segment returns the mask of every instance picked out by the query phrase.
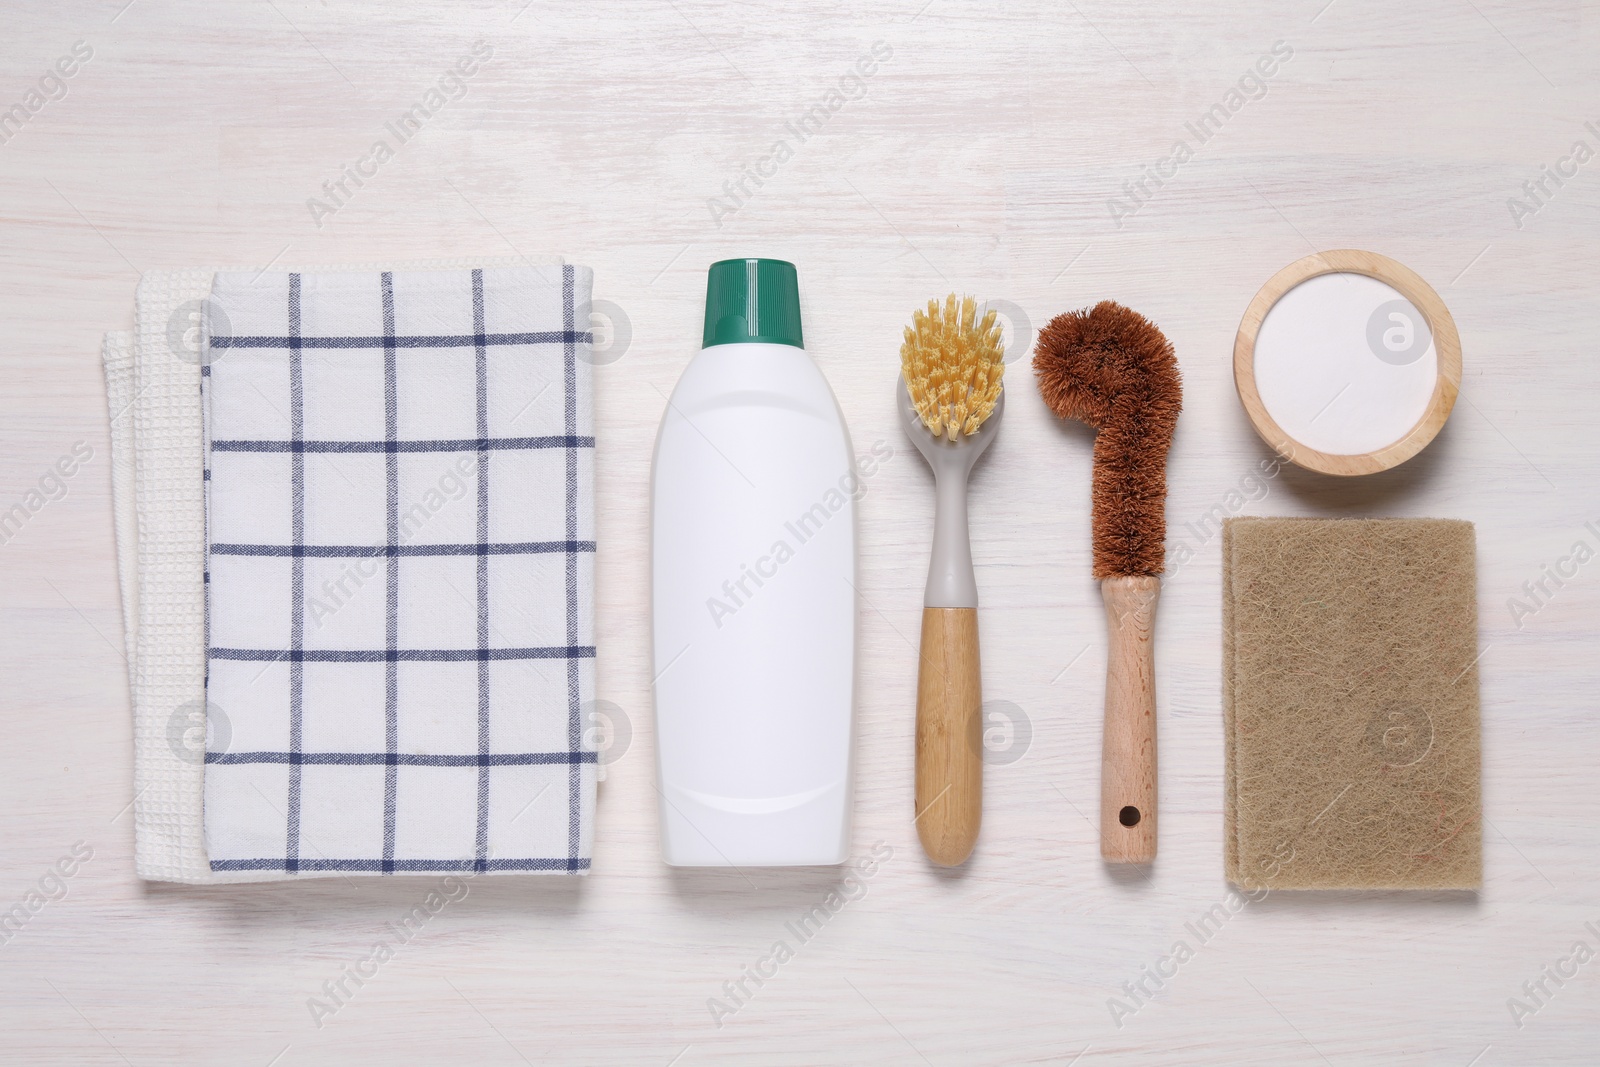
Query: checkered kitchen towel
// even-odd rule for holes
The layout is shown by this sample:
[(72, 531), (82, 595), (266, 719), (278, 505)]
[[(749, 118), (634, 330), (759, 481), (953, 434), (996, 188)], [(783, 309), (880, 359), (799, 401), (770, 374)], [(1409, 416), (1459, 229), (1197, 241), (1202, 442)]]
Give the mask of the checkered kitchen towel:
[(597, 761), (581, 719), (593, 691), (593, 421), (588, 333), (591, 270), (567, 266), (460, 271), (217, 275), (212, 289), (206, 374), (208, 627), (205, 834), (212, 870), (382, 874), (443, 871), (584, 872), (590, 865)]

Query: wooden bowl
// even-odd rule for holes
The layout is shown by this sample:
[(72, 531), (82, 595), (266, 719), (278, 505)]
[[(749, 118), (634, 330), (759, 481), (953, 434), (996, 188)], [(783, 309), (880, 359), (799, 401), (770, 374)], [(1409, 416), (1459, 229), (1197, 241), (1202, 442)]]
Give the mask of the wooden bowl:
[[(1236, 337), (1234, 352), (1234, 376), (1237, 393), (1258, 435), (1282, 457), (1303, 468), (1340, 476), (1369, 474), (1392, 468), (1416, 455), (1436, 436), (1451, 412), (1459, 391), (1462, 367), (1459, 335), (1450, 313), (1434, 289), (1415, 272), (1386, 256), (1359, 250), (1332, 250), (1304, 257), (1279, 271), (1260, 289), (1246, 309)], [(1333, 272), (1359, 274), (1383, 282), (1401, 294), (1427, 319), (1438, 364), (1432, 394), (1423, 415), (1398, 440), (1374, 451), (1352, 454), (1337, 454), (1320, 451), (1292, 438), (1268, 412), (1257, 389), (1255, 370), (1255, 345), (1262, 323), (1278, 300), (1300, 283)]]

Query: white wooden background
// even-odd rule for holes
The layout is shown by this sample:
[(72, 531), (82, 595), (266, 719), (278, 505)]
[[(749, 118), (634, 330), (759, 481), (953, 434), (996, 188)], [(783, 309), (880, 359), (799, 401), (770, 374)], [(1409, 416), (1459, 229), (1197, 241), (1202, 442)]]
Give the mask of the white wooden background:
[[(1591, 162), (1516, 226), (1506, 200), (1600, 127), (1600, 4), (1498, 0), (1302, 0), (1218, 5), (882, 0), (869, 4), (356, 3), (79, 0), (8, 9), (0, 39), (0, 109), (13, 104), (80, 39), (94, 55), (0, 152), (0, 510), (24, 496), (80, 440), (95, 457), (1, 549), (0, 908), (11, 906), (80, 840), (94, 856), (0, 953), (0, 1058), (9, 1063), (678, 1063), (1480, 1064), (1594, 1063), (1600, 1030), (1600, 963), (1590, 962), (1517, 1027), (1506, 1001), (1600, 925), (1598, 563), (1590, 563), (1518, 629), (1506, 603), (1600, 521), (1600, 434), (1595, 411), (1600, 162)], [(100, 331), (127, 326), (137, 272), (150, 268), (545, 253), (594, 266), (598, 297), (624, 308), (633, 340), (599, 375), (600, 695), (623, 709), (633, 737), (602, 790), (595, 868), (587, 880), (477, 880), (319, 1029), (306, 1005), (430, 887), (410, 879), (211, 889), (142, 885), (132, 874), (130, 721), (113, 553)], [(1240, 313), (1267, 276), (1312, 249), (1367, 247), (1413, 266), (1443, 294), (1460, 326), (1467, 368), (1462, 400), (1439, 440), (1403, 469), (1351, 482), (1286, 470), (1242, 513), (1451, 516), (1477, 522), (1480, 559), (1486, 881), (1481, 895), (1279, 894), (1245, 908), (1119, 1029), (1106, 1004), (1222, 897), (1218, 538), (1187, 531), (1265, 456), (1232, 394), (1229, 353)], [(855, 899), (719, 1029), (706, 1005), (837, 883), (831, 871), (687, 872), (664, 867), (655, 840), (647, 612), (647, 474), (663, 398), (698, 345), (705, 265), (728, 255), (784, 256), (801, 270), (808, 338), (863, 452), (882, 439), (897, 450), (862, 501), (857, 855), (882, 842), (894, 853)], [(964, 871), (941, 873), (922, 860), (910, 823), (915, 638), (930, 529), (930, 476), (898, 431), (891, 402), (899, 329), (917, 303), (953, 288), (1013, 303), (1035, 329), (1052, 314), (1110, 296), (1152, 316), (1177, 344), (1188, 395), (1170, 466), (1172, 531), (1196, 556), (1166, 583), (1158, 636), (1164, 814), (1160, 857), (1148, 878), (1108, 873), (1094, 841), (1104, 630), (1088, 569), (1089, 436), (1049, 419), (1019, 362), (1002, 433), (972, 486), (987, 696), (1022, 708), (1033, 734), (1022, 758), (990, 770), (982, 843)], [(319, 229), (304, 205), (479, 38), (494, 56), (451, 103)], [(1280, 40), (1294, 55), (1141, 210), (1114, 226), (1106, 204)], [(708, 204), (881, 39), (893, 57), (737, 211), (714, 222)]]

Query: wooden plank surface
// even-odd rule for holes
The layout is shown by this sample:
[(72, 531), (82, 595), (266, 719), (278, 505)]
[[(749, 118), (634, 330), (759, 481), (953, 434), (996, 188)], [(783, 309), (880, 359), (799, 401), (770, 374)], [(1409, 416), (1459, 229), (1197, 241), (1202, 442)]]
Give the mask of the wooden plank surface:
[[(1303, 0), (1225, 5), (1011, 2), (458, 4), (73, 0), (10, 10), (0, 40), (0, 114), (38, 88), (39, 107), (0, 143), (0, 511), (39, 489), (41, 505), (0, 548), (1, 910), (39, 889), (52, 898), (0, 944), (0, 1058), (6, 1062), (279, 1064), (514, 1063), (678, 1064), (1586, 1064), (1600, 1035), (1600, 962), (1576, 963), (1575, 942), (1600, 951), (1600, 721), (1596, 720), (1600, 441), (1593, 406), (1600, 253), (1600, 84), (1594, 62), (1600, 7), (1554, 0)], [(631, 338), (599, 372), (599, 688), (630, 736), (602, 791), (594, 872), (587, 880), (476, 879), (328, 1017), (308, 1007), (433, 887), (426, 879), (200, 889), (140, 884), (132, 870), (130, 721), (114, 556), (100, 332), (127, 326), (141, 269), (549, 253), (590, 265)], [(687, 872), (663, 867), (655, 844), (645, 485), (663, 400), (698, 344), (706, 264), (749, 253), (798, 263), (810, 349), (836, 390), (859, 452), (890, 448), (860, 501), (861, 614), (856, 845), (873, 871)], [(1233, 514), (1450, 516), (1478, 523), (1487, 883), (1481, 895), (1277, 894), (1230, 911), (1222, 873), (1219, 516)], [(978, 850), (956, 874), (929, 865), (911, 827), (917, 631), (932, 520), (931, 474), (898, 430), (892, 399), (900, 327), (925, 299), (954, 290), (1008, 303), (1031, 330), (1058, 312), (1112, 297), (1150, 316), (1175, 341), (1187, 392), (1170, 465), (1171, 567), (1156, 630), (1162, 847), (1150, 875), (1118, 876), (1100, 864), (1095, 826), (1106, 639), (1089, 557), (1089, 434), (1049, 417), (1019, 361), (1004, 430), (971, 481), (972, 541), (982, 605), (984, 697), (997, 711)], [(1367, 248), (1406, 263), (1440, 292), (1461, 331), (1461, 403), (1431, 447), (1393, 472), (1342, 481), (1288, 467), (1274, 474), (1232, 391), (1230, 352), (1240, 316), (1260, 284), (1292, 259), (1323, 248)], [(337, 205), (322, 188), (340, 177), (479, 40), (493, 51), (458, 94)], [(793, 925), (830, 899), (841, 906), (803, 939)], [(49, 471), (78, 446), (93, 456), (58, 483)]]

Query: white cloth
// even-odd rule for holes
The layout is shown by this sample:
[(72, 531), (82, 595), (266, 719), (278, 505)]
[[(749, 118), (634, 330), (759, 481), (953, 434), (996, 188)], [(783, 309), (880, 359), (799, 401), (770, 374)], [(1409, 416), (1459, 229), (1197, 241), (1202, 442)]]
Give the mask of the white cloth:
[[(112, 444), (111, 462), (119, 564), (134, 715), (134, 807), (136, 866), (141, 878), (192, 883), (276, 880), (288, 876), (280, 871), (212, 872), (204, 845), (202, 738), (205, 732), (205, 529), (199, 347), (195, 340), (199, 309), (211, 290), (214, 270), (147, 272), (136, 291), (135, 331), (106, 334), (104, 350)], [(396, 266), (410, 270), (553, 264), (557, 257), (439, 261)]]
[(183, 350), (184, 330), (179, 326), (169, 342), (169, 323), (180, 323), (210, 289), (211, 271), (147, 273), (137, 287), (134, 333), (108, 336), (108, 401), (112, 407), (112, 473), (119, 481), (114, 490), (125, 621), (133, 620), (126, 639), (134, 707), (135, 793), (133, 798), (137, 869), (140, 876), (151, 880), (210, 881), (202, 843), (201, 751), (193, 745), (195, 724), (203, 722), (204, 695), (202, 430), (199, 403), (199, 352)]

